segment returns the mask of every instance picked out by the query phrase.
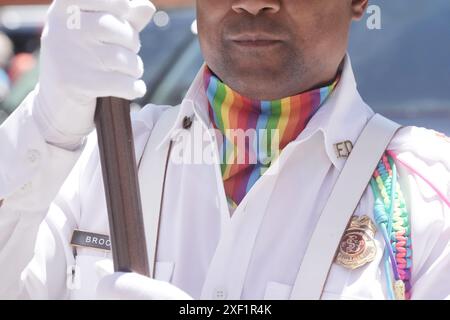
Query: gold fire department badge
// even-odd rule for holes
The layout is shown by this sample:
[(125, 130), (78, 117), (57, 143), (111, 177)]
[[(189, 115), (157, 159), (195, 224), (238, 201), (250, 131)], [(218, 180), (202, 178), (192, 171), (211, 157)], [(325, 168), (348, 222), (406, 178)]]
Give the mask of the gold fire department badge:
[(341, 240), (335, 262), (339, 265), (349, 269), (356, 269), (374, 260), (376, 253), (376, 246), (374, 241), (374, 237), (376, 233), (376, 226), (368, 216), (363, 216), (359, 217), (353, 216), (351, 221)]

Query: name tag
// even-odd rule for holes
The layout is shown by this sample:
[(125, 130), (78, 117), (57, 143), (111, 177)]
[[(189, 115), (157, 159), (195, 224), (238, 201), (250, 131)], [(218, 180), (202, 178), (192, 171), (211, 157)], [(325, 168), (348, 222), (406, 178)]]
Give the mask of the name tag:
[(97, 249), (107, 251), (111, 251), (111, 243), (109, 235), (105, 235), (94, 233), (77, 230), (74, 230), (71, 241), (71, 245), (77, 247), (84, 247)]

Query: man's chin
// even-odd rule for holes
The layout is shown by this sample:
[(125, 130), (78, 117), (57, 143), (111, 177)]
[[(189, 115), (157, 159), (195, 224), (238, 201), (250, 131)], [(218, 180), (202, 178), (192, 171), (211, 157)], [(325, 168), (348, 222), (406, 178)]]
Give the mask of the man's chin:
[(226, 78), (230, 79), (234, 79), (234, 82), (243, 83), (255, 82), (256, 83), (271, 83), (269, 82), (277, 83), (277, 79), (281, 79), (280, 69), (273, 69), (271, 65), (266, 67), (264, 64), (255, 64), (253, 65), (248, 65), (236, 68), (228, 69), (227, 76)]
[(226, 78), (228, 79), (223, 81), (231, 88), (238, 93), (245, 97), (250, 99), (263, 100), (275, 100), (283, 97), (279, 96), (276, 91), (279, 87), (280, 81), (277, 81), (276, 78), (270, 76), (266, 74), (262, 75), (259, 71), (247, 72), (242, 72), (238, 73)]

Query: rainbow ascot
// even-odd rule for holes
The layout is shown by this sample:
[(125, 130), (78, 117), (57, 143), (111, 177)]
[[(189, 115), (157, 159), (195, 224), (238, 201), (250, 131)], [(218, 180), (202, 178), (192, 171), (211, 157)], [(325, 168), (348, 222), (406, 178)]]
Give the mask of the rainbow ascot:
[[(234, 209), (240, 203), (251, 188), (269, 167), (286, 145), (297, 138), (312, 117), (320, 108), (337, 85), (338, 79), (328, 86), (316, 89), (294, 96), (272, 101), (262, 101), (249, 99), (234, 91), (222, 82), (206, 67), (204, 73), (204, 79), (209, 105), (209, 113), (210, 119), (214, 126), (222, 135), (222, 144), (220, 145), (221, 167), (225, 190), (230, 207)], [(248, 137), (248, 143), (244, 140)]]

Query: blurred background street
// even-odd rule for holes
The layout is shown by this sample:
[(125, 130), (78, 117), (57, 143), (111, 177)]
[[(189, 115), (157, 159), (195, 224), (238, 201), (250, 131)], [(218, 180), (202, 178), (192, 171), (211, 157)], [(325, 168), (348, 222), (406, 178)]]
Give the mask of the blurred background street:
[[(414, 125), (428, 127), (450, 135), (450, 0), (433, 0), (433, 5), (423, 0), (374, 0), (370, 2), (381, 7), (381, 30), (370, 30), (366, 25), (367, 16), (361, 21), (353, 25), (349, 51), (354, 67), (361, 95), (373, 109), (405, 125)], [(158, 9), (153, 21), (142, 33), (142, 57), (146, 66), (144, 78), (148, 85), (148, 94), (135, 103), (141, 106), (150, 103), (175, 105), (180, 102), (203, 61), (197, 39), (194, 0), (159, 0), (154, 2)], [(23, 0), (8, 1), (0, 0), (0, 124), (35, 86), (38, 78), (39, 39), (44, 23), (49, 1)], [(8, 2), (15, 5), (4, 5)]]

